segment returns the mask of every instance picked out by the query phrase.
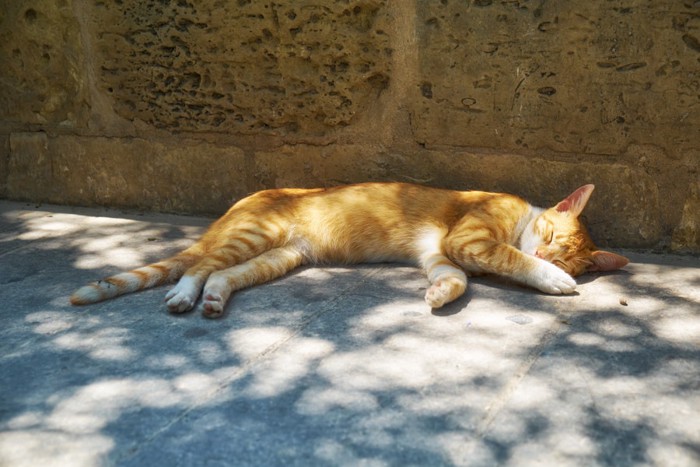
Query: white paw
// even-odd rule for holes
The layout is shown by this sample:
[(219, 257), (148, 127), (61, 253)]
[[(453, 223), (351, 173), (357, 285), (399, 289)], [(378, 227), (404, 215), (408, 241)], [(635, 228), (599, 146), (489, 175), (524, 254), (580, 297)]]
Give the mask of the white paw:
[(177, 292), (172, 295), (169, 292), (166, 296), (166, 303), (168, 308), (171, 313), (180, 313), (191, 310), (194, 305), (194, 301), (191, 296), (181, 292)]
[(546, 293), (553, 294), (569, 294), (574, 292), (576, 287), (576, 282), (571, 276), (556, 266), (543, 260), (539, 265), (536, 275), (537, 275), (533, 285), (540, 290)]
[(165, 299), (168, 308), (171, 313), (182, 313), (191, 310), (194, 306), (200, 291), (195, 282), (191, 278), (183, 277), (177, 285), (166, 294)]

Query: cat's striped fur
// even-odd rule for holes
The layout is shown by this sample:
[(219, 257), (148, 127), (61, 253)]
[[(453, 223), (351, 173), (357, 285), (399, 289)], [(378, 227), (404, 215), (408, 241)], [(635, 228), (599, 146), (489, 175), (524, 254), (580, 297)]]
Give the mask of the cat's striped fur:
[(220, 317), (231, 292), (277, 278), (305, 263), (412, 262), (424, 268), (431, 284), (425, 295), (426, 302), (434, 309), (454, 300), (466, 291), (468, 274), (491, 273), (501, 275), (551, 294), (572, 293), (577, 285), (573, 277), (591, 270), (612, 270), (624, 266), (629, 261), (622, 256), (597, 250), (578, 218), (593, 190), (593, 185), (583, 186), (552, 208), (545, 210), (534, 207), (514, 195), (473, 191), (453, 191), (400, 183), (368, 183), (324, 189), (282, 189), (262, 191), (241, 200), (211, 226), (199, 241), (174, 257), (84, 286), (72, 295), (71, 302), (76, 305), (88, 304), (131, 292), (179, 280), (166, 296), (167, 307), (175, 313), (191, 310), (201, 295), (201, 309), (206, 317)]

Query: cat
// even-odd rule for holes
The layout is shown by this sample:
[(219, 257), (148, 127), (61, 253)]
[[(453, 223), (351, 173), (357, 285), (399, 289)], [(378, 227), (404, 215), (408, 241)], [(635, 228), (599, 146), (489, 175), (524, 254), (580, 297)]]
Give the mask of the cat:
[(304, 264), (325, 263), (410, 262), (423, 267), (431, 284), (425, 294), (425, 302), (434, 309), (456, 299), (466, 291), (468, 275), (486, 273), (501, 275), (549, 294), (571, 294), (577, 285), (573, 277), (588, 271), (608, 271), (621, 268), (629, 262), (624, 256), (596, 249), (579, 218), (595, 186), (586, 184), (550, 209), (536, 208), (515, 195), (477, 191), (455, 191), (402, 183), (365, 183), (324, 189), (275, 189), (258, 192), (237, 202), (193, 245), (173, 257), (92, 283), (77, 290), (69, 299), (73, 305), (82, 305), (179, 280), (164, 298), (171, 313), (180, 313), (193, 309), (200, 296), (203, 316), (211, 318), (221, 317), (231, 292), (275, 279)]

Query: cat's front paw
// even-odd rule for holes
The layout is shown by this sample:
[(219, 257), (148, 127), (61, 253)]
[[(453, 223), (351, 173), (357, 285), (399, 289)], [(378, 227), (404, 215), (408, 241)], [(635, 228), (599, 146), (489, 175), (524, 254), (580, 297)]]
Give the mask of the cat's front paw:
[(426, 303), (433, 308), (440, 308), (445, 304), (454, 300), (463, 294), (466, 289), (466, 282), (458, 278), (450, 277), (438, 280), (426, 290), (425, 298)]
[(427, 289), (424, 299), (426, 303), (432, 308), (439, 308), (443, 306), (447, 299), (449, 291), (447, 290), (445, 285), (441, 284), (435, 284)]
[(553, 264), (543, 261), (538, 266), (535, 280), (533, 285), (543, 292), (550, 294), (569, 294), (574, 292), (577, 284), (575, 280), (568, 274)]

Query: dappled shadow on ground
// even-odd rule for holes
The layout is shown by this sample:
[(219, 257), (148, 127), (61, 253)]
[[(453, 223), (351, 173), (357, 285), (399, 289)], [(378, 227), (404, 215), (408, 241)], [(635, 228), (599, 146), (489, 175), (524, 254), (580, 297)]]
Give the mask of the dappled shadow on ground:
[[(201, 228), (184, 224), (55, 217), (53, 228), (45, 218), (6, 219), (0, 238), (0, 291), (6, 303), (0, 313), (2, 357), (0, 462), (12, 465), (66, 464), (175, 465), (272, 465), (365, 464), (476, 465), (540, 463), (562, 465), (692, 464), (697, 458), (700, 428), (696, 419), (699, 368), (698, 293), (686, 290), (698, 279), (689, 268), (630, 266), (628, 274), (589, 276), (575, 297), (550, 297), (490, 278), (473, 278), (467, 295), (444, 310), (431, 311), (422, 301), (426, 280), (410, 267), (380, 265), (348, 268), (304, 268), (284, 279), (234, 295), (223, 320), (209, 321), (194, 313), (176, 317), (167, 314), (162, 303), (165, 287), (84, 308), (71, 308), (66, 300), (71, 291), (87, 281), (170, 254), (188, 244)], [(673, 280), (658, 280), (661, 273)]]

